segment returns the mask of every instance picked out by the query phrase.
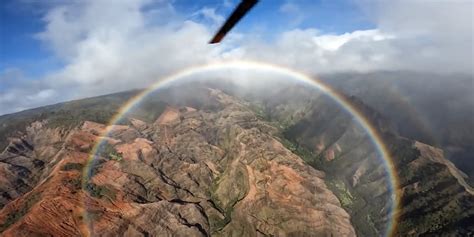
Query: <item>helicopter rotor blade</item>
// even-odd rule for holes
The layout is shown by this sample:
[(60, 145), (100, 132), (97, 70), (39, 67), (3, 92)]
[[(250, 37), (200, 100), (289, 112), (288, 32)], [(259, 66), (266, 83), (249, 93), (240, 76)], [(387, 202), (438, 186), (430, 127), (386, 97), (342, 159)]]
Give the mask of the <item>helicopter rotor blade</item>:
[(225, 36), (243, 17), (243, 16), (247, 14), (251, 8), (255, 6), (258, 1), (259, 0), (242, 0), (235, 10), (232, 13), (228, 19), (211, 40), (209, 43), (212, 44), (219, 43)]

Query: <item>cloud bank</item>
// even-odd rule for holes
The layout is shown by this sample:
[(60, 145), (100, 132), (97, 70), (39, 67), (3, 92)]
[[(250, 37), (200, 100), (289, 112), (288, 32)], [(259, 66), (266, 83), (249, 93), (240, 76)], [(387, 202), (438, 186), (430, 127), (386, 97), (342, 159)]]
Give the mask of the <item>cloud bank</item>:
[[(92, 0), (73, 2), (51, 8), (44, 17), (45, 30), (35, 35), (64, 63), (64, 67), (42, 78), (34, 80), (25, 78), (14, 69), (0, 74), (0, 83), (6, 85), (0, 95), (0, 114), (8, 113), (62, 101), (131, 89), (145, 87), (159, 78), (186, 67), (218, 60), (239, 59), (259, 60), (283, 65), (312, 74), (347, 71), (408, 70), (448, 73), (457, 72), (473, 74), (473, 3), (469, 1), (446, 2), (408, 1), (381, 1), (368, 7), (365, 0), (360, 0), (360, 5), (377, 26), (373, 29), (365, 29), (339, 34), (323, 32), (315, 28), (295, 28), (280, 32), (271, 41), (255, 33), (234, 32), (220, 45), (207, 44), (218, 24), (225, 18), (214, 9), (206, 5), (200, 10), (187, 15), (176, 11), (172, 1), (161, 0), (153, 2), (145, 0), (131, 1)], [(300, 8), (288, 3), (281, 6), (281, 10), (295, 14)]]

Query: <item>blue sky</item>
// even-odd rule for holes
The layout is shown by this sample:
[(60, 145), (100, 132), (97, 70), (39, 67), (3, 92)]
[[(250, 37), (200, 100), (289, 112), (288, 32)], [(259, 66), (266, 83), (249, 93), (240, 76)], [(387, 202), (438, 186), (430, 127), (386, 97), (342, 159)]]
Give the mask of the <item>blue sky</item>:
[(449, 73), (457, 72), (473, 74), (473, 16), (474, 2), (470, 0), (377, 0), (262, 0), (231, 32), (221, 44), (211, 45), (207, 43), (236, 5), (238, 0), (3, 0), (0, 4), (0, 115), (53, 103), (132, 89), (146, 87), (161, 77), (193, 65), (223, 60), (253, 60), (285, 66), (310, 74), (345, 72), (365, 72), (381, 70), (404, 70)]
[(35, 38), (35, 34), (44, 30), (44, 23), (41, 19), (43, 14), (45, 14), (48, 6), (37, 3), (24, 3), (16, 1), (7, 0), (0, 3), (0, 72), (10, 69), (21, 69), (25, 75), (31, 78), (35, 78), (39, 77), (48, 71), (60, 66), (60, 62), (55, 59), (54, 55), (44, 47), (39, 40)]
[[(246, 32), (257, 30), (265, 37), (272, 38), (280, 32), (293, 28), (317, 28), (324, 32), (339, 33), (350, 32), (356, 30), (373, 28), (374, 26), (364, 14), (354, 1), (304, 0), (295, 1), (277, 0), (263, 0), (252, 11), (235, 29), (235, 31)], [(37, 33), (44, 31), (46, 22), (42, 19), (48, 10), (67, 1), (48, 0), (44, 2), (34, 1), (4, 0), (0, 6), (0, 72), (11, 69), (20, 69), (26, 77), (33, 79), (41, 77), (50, 72), (60, 68), (63, 64), (46, 45), (36, 37)], [(197, 1), (185, 0), (176, 0), (173, 5), (177, 11), (185, 14), (190, 14), (204, 7), (215, 8), (216, 12), (225, 16), (229, 15), (233, 8), (237, 4), (237, 0), (230, 1), (212, 0)], [(282, 8), (286, 4), (292, 5), (286, 13)], [(149, 4), (147, 8), (153, 8), (153, 4)]]

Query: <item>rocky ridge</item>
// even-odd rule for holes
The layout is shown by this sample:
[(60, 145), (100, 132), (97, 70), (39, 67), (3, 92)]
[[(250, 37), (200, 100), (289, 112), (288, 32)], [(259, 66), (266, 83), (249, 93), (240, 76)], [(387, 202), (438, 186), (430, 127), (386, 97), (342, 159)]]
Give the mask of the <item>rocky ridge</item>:
[[(250, 94), (249, 102), (236, 99), (249, 97), (227, 91), (189, 89), (179, 94), (191, 95), (184, 99), (165, 93), (137, 109), (139, 113), (127, 118), (126, 124), (115, 126), (90, 170), (90, 179), (84, 183), (83, 170), (93, 145), (100, 137), (105, 125), (95, 122), (106, 119), (94, 114), (85, 122), (74, 121), (78, 126), (58, 126), (49, 119), (38, 120), (9, 140), (8, 146), (0, 156), (0, 190), (1, 194), (0, 231), (7, 236), (45, 235), (49, 233), (72, 236), (85, 235), (107, 236), (122, 233), (129, 236), (164, 235), (211, 236), (239, 236), (290, 235), (381, 236), (389, 220), (389, 203), (390, 193), (385, 167), (377, 159), (377, 154), (365, 133), (344, 110), (320, 94), (295, 87), (286, 87), (283, 92), (276, 90), (263, 96)], [(474, 233), (474, 196), (462, 173), (444, 157), (441, 150), (397, 135), (382, 116), (355, 98), (350, 98), (381, 132), (392, 156), (400, 182), (401, 204), (396, 236), (464, 236)], [(76, 102), (74, 109), (81, 108), (80, 102)], [(64, 107), (62, 114), (69, 114)], [(94, 110), (102, 111), (100, 105)]]
[[(73, 236), (86, 235), (109, 236), (122, 233), (127, 236), (244, 236), (263, 236), (267, 235), (288, 236), (355, 236), (355, 231), (351, 224), (349, 214), (341, 207), (338, 199), (327, 187), (324, 181), (324, 173), (306, 165), (302, 159), (287, 149), (274, 134), (278, 129), (261, 120), (244, 104), (234, 98), (215, 90), (209, 90), (210, 96), (219, 107), (213, 110), (169, 107), (153, 124), (135, 119), (128, 125), (114, 126), (90, 171), (90, 179), (85, 180), (82, 176), (90, 151), (106, 126), (88, 121), (63, 136), (62, 145), (55, 153), (52, 167), (43, 171), (45, 177), (29, 190), (25, 189), (23, 194), (7, 204), (0, 212), (0, 226), (4, 236), (23, 236), (51, 234)], [(43, 145), (30, 142), (34, 149), (41, 149)], [(12, 153), (8, 149), (1, 156)]]

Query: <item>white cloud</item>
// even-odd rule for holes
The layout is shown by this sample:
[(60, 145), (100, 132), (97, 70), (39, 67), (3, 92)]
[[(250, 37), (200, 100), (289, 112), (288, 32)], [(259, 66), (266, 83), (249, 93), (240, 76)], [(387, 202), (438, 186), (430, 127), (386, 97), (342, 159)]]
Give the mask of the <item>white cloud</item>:
[(391, 46), (404, 55), (403, 60), (405, 62), (403, 66), (409, 69), (420, 69), (428, 71), (443, 72), (461, 72), (473, 74), (473, 57), (474, 53), (473, 49), (474, 23), (474, 1), (468, 0), (454, 0), (450, 1), (444, 0), (383, 0), (375, 2), (364, 0), (359, 0), (361, 5), (374, 20), (377, 24), (379, 30), (397, 36), (399, 40), (393, 41)]
[[(157, 78), (184, 67), (209, 60), (217, 49), (206, 44), (211, 35), (204, 25), (184, 20), (177, 24), (170, 22), (154, 25), (147, 21), (150, 17), (143, 7), (147, 5), (147, 1), (129, 1), (122, 3), (103, 1), (82, 2), (78, 5), (71, 5), (60, 7), (51, 11), (46, 18), (47, 24), (47, 30), (40, 34), (40, 38), (52, 47), (58, 55), (64, 58), (68, 63), (63, 69), (49, 76), (48, 80), (56, 81), (60, 80), (67, 84), (75, 85), (75, 96), (79, 97), (130, 89), (145, 86)], [(172, 14), (168, 9), (169, 5), (165, 4), (152, 12), (154, 18), (163, 17), (159, 14)], [(203, 9), (202, 14), (215, 20), (220, 20), (213, 10)]]
[[(269, 61), (287, 65), (311, 73), (325, 73), (341, 71), (408, 70), (447, 73), (459, 72), (473, 75), (473, 43), (473, 17), (474, 1), (438, 1), (416, 0), (383, 0), (375, 2), (363, 0), (359, 0), (361, 6), (372, 19), (376, 27), (372, 29), (349, 32), (340, 34), (322, 33), (317, 29), (294, 29), (281, 33), (274, 42), (249, 40), (238, 49), (231, 52), (237, 57)], [(289, 12), (298, 11), (294, 3), (289, 2), (281, 7), (282, 11)]]
[(216, 13), (216, 9), (214, 8), (205, 7), (201, 9), (193, 14), (191, 15), (194, 16), (201, 16), (211, 21), (213, 26), (215, 26), (212, 28), (219, 26), (224, 23), (224, 19), (225, 20), (223, 16)]
[[(0, 96), (0, 114), (66, 100), (131, 89), (145, 87), (160, 77), (189, 66), (215, 60), (233, 58), (260, 60), (284, 65), (313, 74), (342, 71), (413, 70), (437, 72), (463, 72), (472, 74), (473, 58), (472, 2), (448, 5), (441, 2), (411, 1), (382, 1), (374, 7), (366, 8), (367, 13), (373, 17), (376, 28), (338, 34), (321, 33), (318, 29), (290, 29), (277, 35), (275, 39), (270, 41), (263, 37), (233, 31), (220, 46), (206, 44), (217, 26), (224, 19), (212, 8), (202, 8), (197, 14), (211, 21), (212, 28), (191, 16), (184, 16), (177, 12), (169, 1), (155, 2), (151, 8), (147, 0), (132, 1), (90, 0), (73, 2), (52, 8), (45, 17), (46, 29), (37, 36), (65, 63), (65, 67), (40, 80), (12, 79), (12, 75), (0, 75), (0, 83), (8, 81), (9, 85)], [(298, 8), (283, 5), (281, 11), (297, 12)]]
[(281, 5), (279, 10), (284, 13), (298, 13), (300, 12), (300, 8), (296, 4), (289, 2), (287, 2), (282, 5)]
[(345, 44), (351, 41), (357, 40), (369, 43), (369, 44), (373, 42), (389, 39), (393, 39), (395, 37), (393, 36), (382, 33), (378, 30), (374, 29), (375, 30), (361, 30), (342, 34), (338, 35), (334, 34), (327, 34), (323, 35), (313, 36), (314, 41), (321, 49), (326, 50), (334, 51), (339, 49)]
[[(167, 1), (157, 4), (153, 1), (153, 7), (146, 11), (149, 1), (116, 1), (106, 0), (100, 1), (90, 0), (73, 2), (51, 9), (44, 18), (46, 25), (45, 31), (37, 35), (53, 52), (65, 62), (65, 66), (41, 79), (31, 80), (11, 73), (0, 75), (0, 80), (7, 81), (11, 85), (7, 87), (0, 98), (0, 114), (8, 113), (25, 108), (30, 108), (61, 101), (138, 88), (143, 88), (163, 76), (188, 66), (209, 61), (219, 54), (220, 46), (212, 46), (207, 44), (211, 34), (205, 25), (188, 20), (174, 12)], [(203, 10), (207, 17), (214, 17), (214, 20), (219, 20), (218, 15), (212, 16), (213, 11)], [(170, 20), (164, 21), (160, 20), (163, 16)]]
[(228, 8), (229, 8), (233, 7), (235, 3), (231, 0), (223, 0), (223, 4), (222, 2), (223, 7)]
[(46, 89), (38, 92), (37, 94), (29, 95), (26, 96), (26, 99), (32, 101), (41, 100), (45, 100), (50, 98), (54, 96), (57, 93), (52, 89)]
[(9, 69), (0, 74), (0, 114), (10, 113), (30, 108), (41, 106), (59, 101), (62, 101), (69, 98), (64, 94), (56, 94), (57, 88), (41, 80), (32, 80), (25, 77), (18, 69)]
[(340, 34), (321, 34), (317, 29), (296, 29), (282, 33), (275, 42), (271, 44), (261, 41), (251, 41), (244, 46), (227, 53), (226, 57), (259, 60), (266, 61), (288, 66), (305, 72), (311, 74), (336, 72), (345, 71), (359, 71), (363, 72), (373, 70), (389, 70), (398, 66), (393, 63), (393, 59), (398, 56), (391, 46), (391, 42), (397, 39), (395, 37), (376, 30), (366, 30)]
[(279, 11), (284, 14), (290, 15), (292, 20), (291, 19), (290, 25), (296, 26), (300, 24), (306, 17), (306, 16), (301, 9), (299, 5), (295, 4), (295, 3), (290, 1), (286, 1), (283, 5), (280, 6)]

